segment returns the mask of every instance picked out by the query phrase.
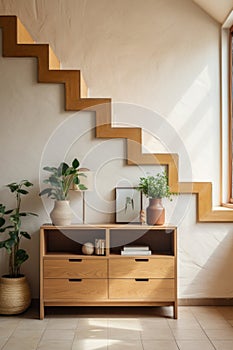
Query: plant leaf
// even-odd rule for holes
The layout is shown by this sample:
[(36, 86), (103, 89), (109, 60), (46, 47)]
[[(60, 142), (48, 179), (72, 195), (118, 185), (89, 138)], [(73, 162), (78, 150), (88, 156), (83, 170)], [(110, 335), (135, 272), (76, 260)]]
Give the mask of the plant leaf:
[(31, 236), (25, 231), (20, 231), (20, 234), (27, 239), (31, 239)]
[(78, 168), (80, 164), (78, 160), (76, 159), (78, 158), (75, 158), (72, 163), (72, 167), (75, 169), (77, 169)]

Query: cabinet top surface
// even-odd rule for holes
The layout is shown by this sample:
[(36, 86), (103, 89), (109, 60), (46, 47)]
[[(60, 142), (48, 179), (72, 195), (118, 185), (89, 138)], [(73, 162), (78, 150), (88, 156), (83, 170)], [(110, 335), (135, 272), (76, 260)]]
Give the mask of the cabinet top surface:
[(104, 224), (72, 224), (68, 226), (55, 226), (52, 224), (43, 224), (40, 229), (51, 229), (49, 230), (56, 229), (106, 229), (139, 229), (158, 230), (175, 229), (178, 227), (171, 225), (160, 225), (152, 226), (145, 224), (106, 224), (102, 223)]

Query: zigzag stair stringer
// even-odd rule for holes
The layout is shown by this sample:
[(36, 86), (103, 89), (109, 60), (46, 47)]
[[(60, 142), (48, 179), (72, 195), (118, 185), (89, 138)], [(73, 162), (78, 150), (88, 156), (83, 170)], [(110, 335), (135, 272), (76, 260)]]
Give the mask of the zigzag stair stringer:
[(130, 165), (146, 164), (153, 165), (159, 164), (167, 167), (169, 185), (171, 186), (171, 190), (180, 193), (196, 194), (197, 200), (197, 220), (203, 222), (233, 222), (233, 212), (231, 209), (217, 210), (213, 210), (212, 205), (212, 184), (209, 182), (179, 182), (178, 177), (178, 154), (148, 154), (142, 153), (142, 132), (141, 128), (126, 128), (112, 127), (111, 108), (111, 98), (88, 98), (86, 84), (81, 74), (80, 70), (61, 70), (59, 61), (53, 51), (48, 44), (36, 44), (20, 21), (16, 16), (0, 16), (0, 28), (2, 28), (3, 48), (3, 57), (36, 57), (38, 61), (38, 82), (43, 83), (62, 83), (65, 87), (65, 110), (70, 111), (88, 110), (96, 112), (96, 137), (101, 138), (125, 138), (127, 142), (127, 163)]

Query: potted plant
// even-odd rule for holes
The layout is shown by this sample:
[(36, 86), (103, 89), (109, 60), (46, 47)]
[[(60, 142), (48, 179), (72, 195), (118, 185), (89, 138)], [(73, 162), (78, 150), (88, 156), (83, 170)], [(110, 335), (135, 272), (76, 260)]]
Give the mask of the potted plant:
[(150, 225), (160, 225), (164, 224), (165, 220), (165, 209), (162, 203), (162, 198), (167, 198), (171, 200), (174, 193), (171, 192), (168, 183), (168, 179), (165, 171), (161, 173), (159, 173), (155, 176), (140, 177), (140, 181), (137, 189), (142, 192), (143, 192), (146, 197), (149, 198), (149, 205), (146, 210), (147, 224)]
[(70, 190), (72, 186), (77, 186), (81, 190), (86, 190), (87, 188), (80, 181), (80, 176), (86, 176), (79, 171), (79, 162), (75, 157), (70, 167), (67, 163), (61, 162), (58, 167), (49, 167), (47, 166), (42, 169), (50, 173), (49, 177), (43, 181), (45, 184), (49, 184), (49, 186), (41, 191), (39, 195), (41, 196), (46, 195), (51, 198), (55, 200), (54, 207), (50, 215), (53, 224), (59, 226), (63, 226), (70, 225), (72, 218), (72, 211), (69, 205), (68, 195)]
[(14, 182), (7, 185), (10, 191), (15, 194), (16, 204), (15, 208), (7, 210), (5, 205), (0, 204), (0, 232), (4, 237), (0, 242), (0, 248), (5, 248), (9, 256), (9, 273), (0, 278), (0, 314), (17, 314), (26, 310), (29, 306), (31, 301), (30, 290), (26, 277), (20, 271), (22, 265), (29, 257), (28, 253), (20, 247), (22, 238), (29, 239), (31, 238), (30, 234), (22, 229), (22, 218), (28, 216), (37, 214), (21, 211), (21, 197), (29, 193), (26, 188), (33, 186), (33, 184), (27, 180), (23, 180), (18, 183)]

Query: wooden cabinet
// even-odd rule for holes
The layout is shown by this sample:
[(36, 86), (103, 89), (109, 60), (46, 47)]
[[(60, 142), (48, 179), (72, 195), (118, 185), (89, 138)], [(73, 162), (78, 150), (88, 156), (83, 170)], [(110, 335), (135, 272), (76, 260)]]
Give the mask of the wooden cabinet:
[[(40, 318), (44, 319), (44, 308), (48, 306), (152, 306), (172, 305), (174, 310), (174, 318), (177, 318), (177, 251), (176, 244), (177, 236), (176, 227), (170, 226), (123, 225), (74, 225), (67, 227), (56, 227), (52, 225), (42, 225), (40, 232)], [(86, 255), (82, 254), (83, 243), (90, 242), (94, 244), (97, 238), (105, 241), (104, 255)], [(132, 244), (138, 246), (149, 246), (152, 255), (129, 255), (120, 255), (123, 247)]]

